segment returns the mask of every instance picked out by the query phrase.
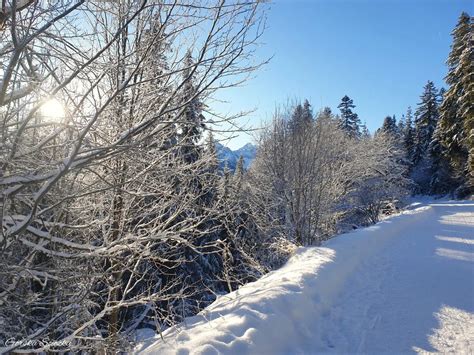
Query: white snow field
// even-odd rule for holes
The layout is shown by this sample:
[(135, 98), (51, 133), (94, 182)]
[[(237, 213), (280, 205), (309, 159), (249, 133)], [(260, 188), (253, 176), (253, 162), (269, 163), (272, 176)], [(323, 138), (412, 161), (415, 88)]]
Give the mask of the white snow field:
[(301, 248), (284, 267), (217, 300), (198, 315), (187, 319), (185, 323), (168, 329), (160, 336), (156, 335), (141, 342), (135, 349), (138, 354), (300, 354), (329, 353), (449, 353), (447, 352), (474, 354), (474, 202), (442, 202), (412, 205), (412, 209), (370, 227), (334, 238), (321, 247)]

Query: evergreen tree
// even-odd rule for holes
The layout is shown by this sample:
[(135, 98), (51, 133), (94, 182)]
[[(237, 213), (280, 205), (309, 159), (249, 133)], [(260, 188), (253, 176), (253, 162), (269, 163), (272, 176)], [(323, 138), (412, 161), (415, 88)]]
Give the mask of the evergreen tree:
[(313, 119), (313, 115), (310, 103), (306, 99), (303, 105), (299, 104), (296, 106), (291, 118), (289, 122), (289, 127), (291, 131), (296, 132), (300, 130), (305, 128), (312, 123)]
[(438, 96), (438, 106), (442, 106), (441, 105), (444, 99), (444, 97), (446, 93), (446, 89), (443, 87), (439, 89)]
[(203, 177), (203, 188), (207, 194), (207, 204), (217, 196), (220, 177), (219, 174), (219, 162), (217, 153), (216, 142), (213, 136), (212, 132), (209, 132), (205, 151), (201, 158), (204, 170)]
[(304, 102), (303, 106), (303, 110), (302, 121), (306, 123), (306, 124), (310, 124), (313, 120), (313, 115), (312, 111), (311, 106), (308, 100), (306, 99)]
[(467, 13), (463, 12), (460, 17), (457, 25), (452, 33), (453, 41), (447, 61), (448, 73), (445, 79), (449, 87), (444, 96), (440, 111), (439, 139), (445, 149), (445, 153), (453, 167), (454, 173), (461, 181), (467, 183), (468, 190), (474, 186), (474, 136), (473, 132), (474, 128), (474, 38), (473, 20)]
[(332, 118), (333, 116), (332, 111), (330, 107), (324, 107), (321, 112), (320, 111), (319, 117)]
[(440, 125), (438, 124), (431, 141), (428, 150), (431, 162), (431, 177), (429, 194), (445, 194), (452, 190), (454, 186), (454, 182), (451, 177), (452, 172), (451, 171), (449, 162), (445, 154), (445, 150), (440, 141)]
[(412, 164), (411, 175), (416, 187), (415, 192), (418, 193), (427, 194), (431, 192), (431, 182), (433, 174), (433, 157), (430, 153), (430, 146), (437, 124), (439, 115), (438, 104), (438, 92), (433, 83), (434, 82), (428, 81), (421, 96), (421, 101), (418, 105), (416, 112), (415, 125), (414, 146), (411, 164)]
[(208, 135), (206, 151), (206, 155), (205, 157), (207, 161), (207, 166), (209, 166), (209, 170), (215, 173), (218, 171), (219, 165), (217, 154), (216, 142), (211, 131), (210, 133), (209, 131)]
[(219, 163), (217, 155), (216, 143), (211, 132), (209, 132), (205, 148), (200, 157), (199, 163), (201, 167), (199, 176), (194, 177), (200, 182), (196, 185), (200, 188), (197, 191), (200, 195), (196, 202), (200, 202), (205, 206), (211, 206), (217, 196), (219, 187)]
[(462, 96), (460, 97), (458, 101), (460, 112), (463, 122), (464, 137), (466, 137), (465, 146), (468, 153), (467, 170), (467, 189), (466, 193), (470, 193), (474, 192), (474, 22), (471, 17), (469, 34), (465, 37), (466, 47), (462, 53), (459, 64), (459, 68), (461, 75)]
[(383, 133), (388, 134), (394, 137), (396, 137), (398, 133), (398, 129), (397, 127), (396, 120), (395, 116), (386, 116), (386, 118), (385, 118), (382, 126), (381, 129)]
[(179, 147), (185, 162), (190, 163), (194, 163), (199, 159), (201, 152), (198, 144), (202, 137), (202, 133), (205, 126), (204, 121), (204, 117), (202, 113), (203, 105), (199, 97), (199, 93), (198, 89), (195, 85), (194, 78), (194, 63), (191, 52), (189, 50), (185, 56), (183, 75), (185, 81), (182, 92), (181, 103), (184, 107), (183, 113), (178, 119), (177, 125), (178, 127), (178, 137)]
[(406, 120), (405, 116), (402, 113), (402, 116), (398, 123), (397, 127), (398, 133), (401, 135), (399, 136), (403, 136), (405, 130)]
[(365, 121), (361, 126), (360, 128), (361, 132), (361, 138), (363, 139), (367, 139), (371, 137), (370, 133), (367, 127)]
[(415, 115), (416, 115), (415, 124), (415, 148), (413, 154), (413, 163), (417, 165), (425, 155), (427, 151), (437, 124), (439, 115), (438, 106), (438, 95), (437, 90), (432, 81), (428, 81), (424, 88), (424, 92), (421, 96), (421, 101), (418, 105)]
[(360, 137), (360, 120), (357, 114), (351, 110), (356, 107), (353, 103), (353, 100), (346, 95), (342, 98), (340, 105), (339, 103), (338, 107), (341, 112), (340, 123), (340, 127), (352, 138), (356, 138)]
[(405, 120), (405, 125), (403, 133), (403, 140), (404, 146), (406, 153), (407, 158), (411, 163), (413, 160), (414, 149), (415, 143), (414, 130), (412, 120), (412, 111), (411, 107), (408, 107)]
[[(455, 182), (452, 178), (452, 170), (450, 166), (445, 147), (442, 144), (441, 140), (442, 136), (441, 121), (439, 118), (428, 149), (428, 151), (431, 161), (431, 169), (430, 194), (445, 194), (452, 190), (455, 186)], [(442, 103), (447, 89), (441, 88), (438, 93), (438, 108)]]

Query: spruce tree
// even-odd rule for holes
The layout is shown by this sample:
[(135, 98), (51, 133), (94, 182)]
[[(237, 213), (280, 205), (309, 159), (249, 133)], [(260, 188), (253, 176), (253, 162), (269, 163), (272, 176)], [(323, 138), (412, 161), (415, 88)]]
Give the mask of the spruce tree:
[(330, 107), (324, 107), (320, 113), (318, 117), (332, 118), (333, 116), (332, 111)]
[(371, 137), (370, 131), (369, 131), (367, 127), (366, 122), (364, 122), (360, 127), (361, 134), (361, 138), (363, 139), (367, 139)]
[(384, 120), (383, 124), (381, 128), (382, 132), (386, 134), (390, 134), (391, 136), (396, 137), (398, 133), (398, 129), (397, 127), (396, 120), (395, 116), (386, 116)]
[(340, 104), (338, 106), (341, 112), (340, 121), (340, 127), (352, 138), (360, 138), (360, 120), (357, 114), (352, 111), (356, 106), (353, 104), (353, 100), (346, 95), (342, 99)]
[(437, 124), (439, 115), (438, 104), (438, 93), (433, 81), (428, 81), (424, 87), (424, 91), (420, 98), (421, 100), (416, 111), (415, 128), (415, 148), (413, 154), (413, 164), (418, 164), (425, 155), (427, 151)]
[(431, 161), (431, 177), (429, 185), (429, 194), (445, 194), (452, 190), (454, 186), (454, 182), (451, 177), (452, 174), (449, 162), (445, 153), (445, 149), (442, 145), (440, 139), (440, 129), (438, 124), (428, 149), (428, 153)]
[(205, 161), (205, 165), (208, 167), (208, 171), (212, 173), (213, 174), (217, 174), (219, 169), (219, 163), (217, 153), (216, 142), (211, 131), (210, 133), (209, 131), (208, 135), (206, 147), (206, 154), (202, 157)]
[(405, 128), (406, 120), (405, 115), (402, 114), (402, 116), (398, 123), (397, 127), (398, 133), (401, 135), (399, 136), (403, 136), (404, 130), (405, 132)]
[(421, 101), (418, 105), (415, 115), (415, 142), (411, 161), (412, 165), (411, 176), (416, 185), (416, 193), (427, 194), (431, 192), (431, 178), (433, 174), (433, 163), (429, 148), (436, 128), (439, 116), (438, 103), (438, 92), (433, 82), (428, 81), (421, 96)]
[(184, 82), (181, 98), (181, 103), (184, 107), (183, 113), (178, 119), (177, 125), (178, 127), (178, 140), (182, 156), (185, 162), (190, 163), (194, 163), (199, 159), (201, 152), (198, 144), (202, 137), (202, 133), (205, 126), (204, 121), (204, 117), (202, 113), (203, 105), (200, 99), (198, 89), (195, 84), (194, 77), (194, 61), (191, 52), (188, 50), (184, 62), (183, 76)]
[(407, 158), (411, 163), (413, 160), (413, 156), (415, 147), (415, 143), (414, 130), (412, 120), (412, 111), (411, 107), (408, 107), (405, 120), (405, 127), (403, 133), (403, 140), (404, 146), (406, 153)]
[(307, 99), (304, 101), (303, 108), (303, 112), (302, 119), (306, 124), (310, 124), (313, 120), (313, 115), (312, 111), (311, 106), (308, 100)]
[(463, 12), (460, 17), (458, 23), (452, 33), (453, 41), (447, 61), (448, 73), (445, 79), (449, 87), (445, 93), (440, 109), (439, 139), (445, 149), (445, 153), (453, 167), (454, 174), (462, 183), (466, 183), (468, 190), (474, 186), (474, 83), (474, 34), (472, 18), (467, 13)]
[(474, 192), (474, 22), (471, 17), (470, 26), (470, 33), (465, 37), (466, 47), (462, 53), (459, 64), (461, 76), (462, 95), (458, 101), (460, 112), (463, 122), (463, 126), (464, 134), (466, 138), (465, 142), (465, 146), (468, 152), (467, 173), (467, 189), (466, 193), (470, 193)]
[(289, 122), (289, 128), (294, 132), (298, 131), (305, 128), (312, 123), (313, 119), (313, 115), (310, 103), (306, 99), (303, 105), (298, 104), (295, 108), (290, 121)]
[(207, 139), (205, 150), (201, 155), (200, 163), (202, 167), (202, 170), (200, 178), (201, 195), (200, 197), (203, 203), (208, 206), (212, 204), (214, 200), (217, 195), (219, 182), (219, 163), (217, 155), (216, 143), (213, 137), (212, 132), (209, 132)]
[(440, 107), (444, 99), (444, 97), (446, 93), (446, 89), (443, 87), (439, 89), (438, 96), (438, 104)]

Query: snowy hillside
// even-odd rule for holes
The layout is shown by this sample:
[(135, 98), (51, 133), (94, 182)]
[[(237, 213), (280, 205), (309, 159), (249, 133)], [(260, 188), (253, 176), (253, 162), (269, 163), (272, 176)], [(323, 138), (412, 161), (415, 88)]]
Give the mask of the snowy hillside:
[(232, 150), (229, 148), (219, 143), (216, 143), (217, 152), (221, 167), (222, 169), (227, 161), (228, 166), (231, 170), (235, 169), (237, 162), (240, 156), (242, 156), (244, 161), (244, 166), (246, 170), (255, 158), (256, 152), (256, 146), (250, 143), (248, 143), (242, 147), (236, 150)]
[(412, 209), (368, 228), (334, 238), (321, 247), (300, 249), (284, 267), (230, 294), (222, 296), (197, 316), (187, 319), (186, 323), (166, 330), (162, 339), (158, 335), (143, 341), (136, 349), (137, 353), (148, 354), (247, 354), (290, 354), (323, 352), (378, 353), (385, 351), (398, 352), (445, 352), (474, 353), (474, 202), (441, 202), (421, 205), (412, 205)]

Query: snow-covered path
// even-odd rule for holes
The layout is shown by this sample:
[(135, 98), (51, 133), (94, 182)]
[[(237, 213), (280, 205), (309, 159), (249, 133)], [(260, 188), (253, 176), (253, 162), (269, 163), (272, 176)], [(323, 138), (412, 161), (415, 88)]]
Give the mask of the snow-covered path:
[(474, 353), (474, 202), (457, 203), (441, 202), (421, 206), (368, 228), (334, 238), (323, 247), (302, 249), (282, 268), (228, 295), (221, 297), (199, 315), (188, 319), (186, 324), (168, 329), (163, 335), (164, 341), (158, 335), (143, 342), (136, 350), (151, 354), (173, 353), (184, 354), (289, 354), (331, 352), (343, 353), (418, 352), (439, 352)]
[[(321, 329), (322, 342), (320, 350), (329, 351), (333, 348), (338, 351), (379, 353), (387, 350), (406, 352), (416, 350), (448, 352), (449, 351), (474, 350), (474, 212), (473, 206), (463, 205), (432, 204), (430, 209), (423, 213), (422, 217), (402, 230), (400, 235), (390, 241), (383, 250), (364, 261), (347, 281), (343, 291), (334, 301), (331, 309), (324, 319)], [(466, 340), (472, 343), (462, 344)], [(438, 329), (434, 334), (432, 329)]]

